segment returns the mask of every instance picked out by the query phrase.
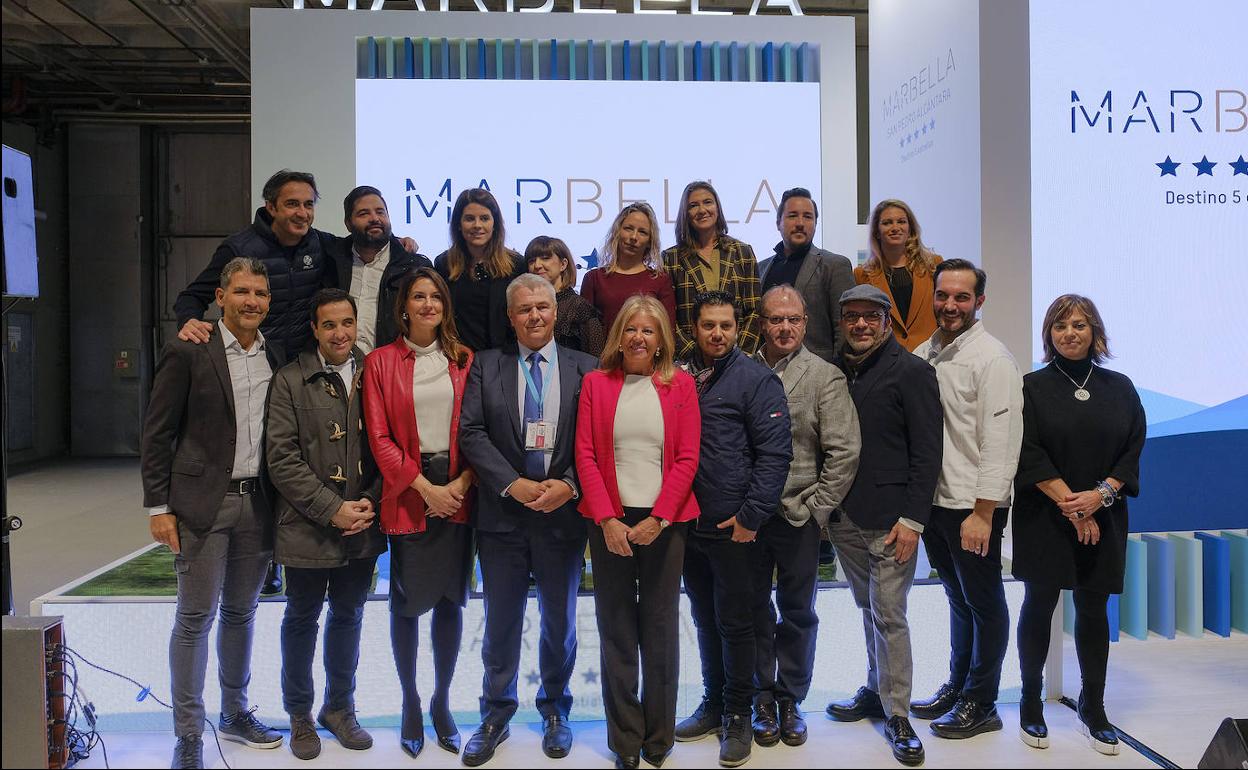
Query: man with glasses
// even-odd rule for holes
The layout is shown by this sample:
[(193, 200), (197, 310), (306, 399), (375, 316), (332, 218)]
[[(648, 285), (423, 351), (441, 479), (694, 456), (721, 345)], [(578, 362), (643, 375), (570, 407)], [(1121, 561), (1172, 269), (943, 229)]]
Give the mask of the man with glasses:
[[(754, 613), (756, 644), (754, 739), (760, 746), (804, 744), (808, 731), (799, 706), (808, 693), (812, 677), (819, 620), (814, 608), (818, 576), (820, 535), (830, 518), (840, 516), (838, 509), (853, 480), (861, 442), (857, 415), (842, 372), (803, 347), (807, 326), (806, 304), (799, 292), (786, 283), (766, 291), (761, 304), (762, 346), (755, 357), (781, 378), (790, 409), (793, 456), (776, 515), (761, 525), (752, 557), (759, 602)], [(775, 603), (770, 599), (775, 574)]]
[(868, 661), (867, 684), (850, 700), (828, 704), (827, 715), (839, 721), (856, 721), (868, 716), (886, 721), (885, 735), (898, 762), (911, 766), (923, 763), (924, 749), (907, 718), (911, 693), (912, 663), (906, 609), (908, 591), (915, 576), (915, 556), (920, 534), (928, 520), (942, 461), (943, 418), (936, 373), (925, 361), (907, 352), (893, 337), (889, 312), (892, 306), (886, 294), (871, 285), (859, 285), (841, 295), (841, 326), (846, 342), (835, 362), (845, 373), (860, 423), (862, 442), (857, 475), (841, 507), (847, 515), (828, 525), (856, 604), (862, 611)]

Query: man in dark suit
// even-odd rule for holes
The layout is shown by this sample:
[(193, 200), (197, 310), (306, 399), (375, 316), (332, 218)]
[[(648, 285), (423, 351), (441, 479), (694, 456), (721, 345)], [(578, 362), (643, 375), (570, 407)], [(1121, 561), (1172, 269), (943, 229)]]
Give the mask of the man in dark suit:
[(491, 759), (497, 746), (509, 736), (508, 723), (518, 707), (517, 680), (523, 623), (530, 576), (535, 580), (541, 611), (539, 659), (541, 683), (535, 703), (544, 720), (543, 751), (551, 758), (566, 757), (573, 739), (567, 721), (572, 701), (569, 684), (576, 656), (575, 607), (587, 536), (584, 520), (576, 509), (577, 490), (574, 461), (575, 422), (582, 376), (597, 367), (596, 359), (554, 343), (556, 300), (552, 284), (539, 276), (523, 273), (507, 287), (507, 309), (519, 345), (479, 352), (472, 365), (461, 411), (460, 446), (479, 479), (475, 516), (486, 607), (485, 631), (482, 652), (484, 667), (481, 724), (465, 746), (463, 764), (474, 767)]
[(839, 296), (856, 284), (849, 258), (813, 246), (819, 210), (808, 189), (797, 187), (784, 191), (777, 214), (777, 227), (782, 237), (772, 256), (759, 262), (760, 294), (776, 286), (789, 284), (800, 292), (806, 304), (808, 319), (804, 347), (829, 363), (844, 342), (839, 323)]
[(911, 690), (912, 662), (906, 611), (907, 596), (915, 574), (915, 550), (928, 517), (941, 468), (943, 445), (943, 414), (935, 371), (924, 361), (906, 351), (893, 337), (889, 312), (892, 306), (886, 294), (871, 285), (858, 285), (840, 296), (840, 321), (847, 342), (835, 362), (845, 373), (860, 423), (862, 442), (857, 475), (841, 506), (846, 515), (828, 526), (856, 603), (862, 611), (868, 659), (867, 684), (849, 701), (829, 703), (827, 714), (838, 721), (856, 721), (866, 716), (886, 720), (885, 734), (899, 763), (916, 766), (924, 761), (924, 749), (908, 720)]
[(171, 687), (177, 740), (172, 767), (202, 767), (203, 688), (208, 656), (208, 636), (219, 604), (221, 617), (217, 644), (222, 700), (218, 736), (257, 748), (274, 749), (282, 744), (281, 734), (259, 722), (248, 709), (247, 699), (254, 615), (261, 587), (272, 552), (272, 515), (264, 481), (263, 430), (268, 385), (282, 358), (278, 344), (267, 342), (258, 330), (270, 307), (270, 293), (265, 267), (257, 258), (237, 257), (224, 264), (215, 296), (223, 317), (204, 345), (177, 339), (167, 345), (158, 364), (142, 440), (142, 478), (153, 538), (173, 550), (178, 580), (178, 602), (170, 646)]
[(355, 298), (359, 313), (357, 345), (364, 354), (394, 341), (399, 334), (393, 311), (398, 281), (407, 271), (420, 267), (432, 267), (432, 262), (422, 254), (408, 252), (416, 246), (410, 239), (399, 239), (393, 235), (386, 202), (377, 188), (365, 185), (354, 188), (344, 199), (344, 223), (349, 233), (348, 237), (326, 241), (326, 248), (336, 272), (336, 286), (347, 291)]

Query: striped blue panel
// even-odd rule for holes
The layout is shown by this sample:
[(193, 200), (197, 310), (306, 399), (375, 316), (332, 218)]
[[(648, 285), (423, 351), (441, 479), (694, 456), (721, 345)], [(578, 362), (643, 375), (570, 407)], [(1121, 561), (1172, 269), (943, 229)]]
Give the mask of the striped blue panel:
[(1229, 637), (1231, 628), (1231, 598), (1230, 541), (1213, 533), (1197, 532), (1195, 536), (1202, 546), (1202, 564), (1203, 624), (1205, 628), (1224, 637)]
[(700, 81), (704, 80), (703, 75), (703, 67), (702, 44), (700, 40), (694, 43), (692, 56), (693, 72), (692, 80), (696, 81)]
[(568, 44), (569, 51), (568, 60), (569, 64), (568, 69), (568, 80), (577, 80), (577, 67), (578, 45), (575, 40), (571, 40)]
[(1203, 576), (1201, 543), (1194, 538), (1186, 535), (1171, 533), (1168, 537), (1174, 551), (1175, 578), (1174, 603), (1175, 624), (1178, 631), (1188, 635), (1198, 637), (1203, 636), (1203, 599), (1202, 590)]
[(721, 51), (719, 42), (714, 42), (711, 47), (712, 76), (712, 80), (718, 82), (722, 80), (721, 63)]
[(540, 42), (534, 39), (531, 43), (531, 52), (532, 80), (541, 80), (540, 53)]
[(495, 68), (494, 79), (504, 79), (504, 45), (501, 39), (494, 40), (495, 60), (494, 66)]
[(486, 51), (486, 41), (483, 39), (477, 39), (477, 70), (476, 77), (479, 79), (485, 79), (487, 74)]
[(465, 79), (469, 78), (468, 55), (468, 39), (461, 39), (458, 41), (459, 57), (459, 79)]
[(416, 66), (415, 59), (415, 46), (411, 38), (405, 38), (404, 43), (404, 77), (408, 79), (415, 79), (415, 70)]
[(1134, 637), (1143, 640), (1147, 639), (1149, 623), (1148, 568), (1149, 552), (1146, 544), (1135, 535), (1128, 536), (1126, 564), (1124, 580), (1124, 590), (1121, 596), (1121, 630)]
[(769, 42), (763, 45), (762, 60), (763, 67), (761, 80), (768, 82), (775, 82), (776, 79), (774, 55), (774, 43)]
[(424, 38), (421, 42), (422, 77), (426, 79), (432, 78), (432, 48), (430, 38)]
[(659, 75), (658, 79), (661, 81), (666, 81), (669, 79), (668, 74), (668, 61), (669, 53), (668, 46), (666, 41), (660, 41), (659, 46), (659, 53), (658, 60), (659, 68)]
[(1230, 548), (1231, 600), (1232, 627), (1242, 632), (1248, 632), (1248, 537), (1240, 532), (1223, 530), (1221, 535), (1228, 540)]
[(366, 77), (371, 78), (378, 78), (377, 67), (377, 42), (375, 38), (369, 38), (367, 42), (366, 61), (367, 72)]
[(604, 80), (613, 80), (613, 46), (611, 41), (604, 41), (603, 46), (603, 58), (605, 71)]
[(641, 80), (646, 81), (650, 81), (650, 45), (649, 41), (643, 41), (641, 49)]
[(549, 77), (546, 79), (555, 80), (560, 79), (558, 63), (558, 43), (556, 39), (551, 39), (549, 45), (550, 45), (549, 58)]
[(631, 46), (630, 41), (626, 40), (622, 42), (622, 79), (627, 81), (631, 79)]
[(587, 63), (586, 66), (586, 79), (591, 80), (597, 79), (597, 75), (595, 69), (595, 52), (596, 46), (592, 39), (586, 42)]
[(523, 48), (522, 43), (519, 39), (514, 40), (513, 55), (513, 79), (522, 79), (522, 52)]
[(685, 74), (686, 70), (685, 63), (685, 43), (681, 41), (677, 43), (676, 59), (677, 67), (675, 80), (682, 81), (686, 79)]
[(451, 48), (451, 41), (445, 37), (441, 39), (440, 61), (441, 69), (440, 78), (445, 79), (451, 79), (451, 74), (450, 56)]

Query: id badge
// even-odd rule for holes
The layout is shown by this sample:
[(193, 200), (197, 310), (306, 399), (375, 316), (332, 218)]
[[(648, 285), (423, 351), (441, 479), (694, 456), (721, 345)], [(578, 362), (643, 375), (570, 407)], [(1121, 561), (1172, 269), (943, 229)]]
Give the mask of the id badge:
[(546, 450), (549, 445), (549, 440), (552, 426), (548, 422), (541, 420), (527, 420), (525, 426), (525, 450), (529, 451)]

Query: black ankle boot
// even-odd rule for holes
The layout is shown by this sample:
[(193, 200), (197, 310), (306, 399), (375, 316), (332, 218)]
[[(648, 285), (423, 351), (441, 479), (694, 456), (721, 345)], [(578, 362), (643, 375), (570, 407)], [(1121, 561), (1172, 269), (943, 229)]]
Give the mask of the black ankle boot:
[(1044, 749), (1049, 747), (1048, 731), (1043, 714), (1043, 702), (1038, 697), (1021, 700), (1019, 706), (1019, 722), (1020, 730), (1019, 734), (1022, 741), (1033, 748)]
[[(1106, 755), (1117, 755), (1119, 751), (1119, 743), (1116, 730), (1109, 721), (1104, 709), (1103, 698), (1103, 685), (1098, 689), (1094, 687), (1089, 688), (1085, 682), (1085, 690), (1080, 693), (1077, 712), (1079, 717), (1081, 731), (1087, 738), (1091, 747), (1099, 753)], [(1095, 697), (1098, 692), (1101, 697)]]

